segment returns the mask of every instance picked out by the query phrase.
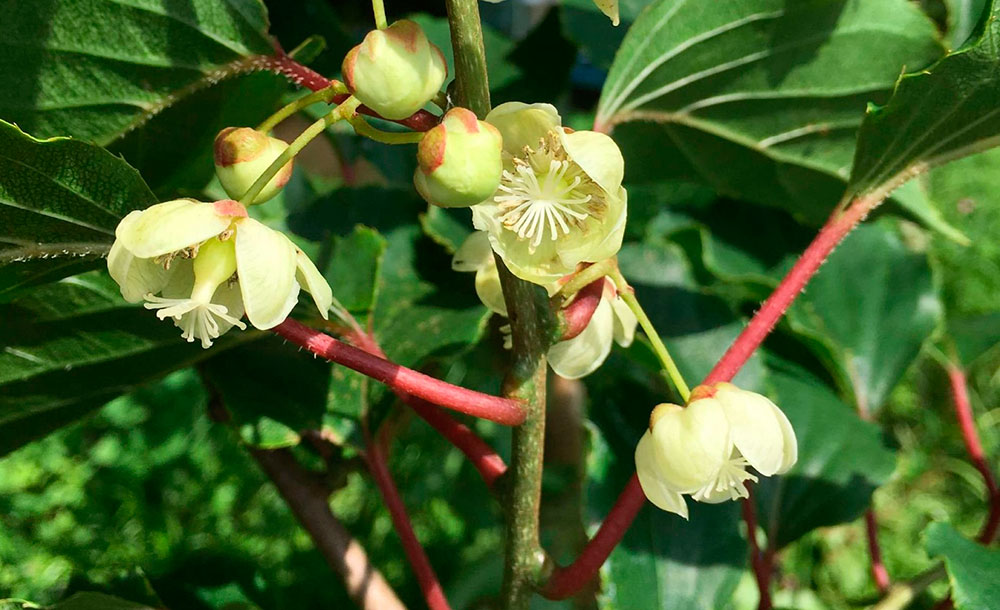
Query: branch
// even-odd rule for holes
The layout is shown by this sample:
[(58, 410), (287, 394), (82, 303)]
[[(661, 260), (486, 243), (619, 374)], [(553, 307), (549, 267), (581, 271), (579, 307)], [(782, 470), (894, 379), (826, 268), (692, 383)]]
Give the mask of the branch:
[(406, 610), (404, 606), (379, 571), (371, 565), (363, 548), (350, 534), (331, 511), (328, 502), (328, 491), (310, 476), (287, 449), (270, 450), (250, 449), (251, 454), (276, 486), (279, 492), (309, 535), (332, 569), (343, 577), (349, 596), (364, 610)]
[(389, 471), (381, 444), (369, 438), (367, 444), (366, 459), (373, 477), (389, 510), (394, 527), (399, 536), (407, 558), (413, 569), (430, 610), (450, 610), (450, 606), (425, 552), (416, 536), (402, 500)]
[(865, 514), (866, 531), (870, 558), (872, 576), (878, 590), (881, 595), (886, 595), (890, 589), (891, 583), (887, 569), (883, 561), (877, 531), (877, 523), (875, 514), (873, 509), (869, 508)]
[(750, 484), (745, 484), (750, 495), (741, 501), (743, 519), (747, 526), (747, 536), (751, 566), (754, 573), (759, 592), (758, 610), (771, 610), (773, 606), (770, 591), (770, 586), (772, 566), (769, 559), (772, 555), (768, 553), (762, 553), (757, 538), (757, 523), (753, 492)]
[[(268, 70), (282, 74), (297, 85), (302, 86), (314, 91), (320, 90), (330, 86), (332, 81), (319, 73), (299, 63), (282, 51), (276, 49), (276, 54), (272, 56), (260, 56), (258, 63), (262, 69)], [(438, 117), (424, 110), (420, 110), (409, 117), (393, 121), (416, 131), (427, 131), (439, 123)], [(360, 106), (357, 112), (370, 116), (386, 120), (377, 113), (364, 106)], [(349, 97), (348, 93), (332, 97), (333, 101), (339, 104)]]
[(1000, 491), (993, 473), (986, 460), (975, 424), (968, 392), (966, 375), (958, 364), (949, 364), (947, 370), (955, 412), (962, 434), (963, 440), (972, 463), (982, 476), (987, 489), (989, 505), (989, 513), (977, 539), (982, 544), (990, 544), (995, 537), (1000, 521)]
[(373, 378), (387, 385), (390, 389), (418, 397), (440, 406), (509, 426), (521, 424), (525, 419), (525, 413), (518, 401), (485, 394), (453, 385), (373, 355), (363, 350), (341, 342), (328, 335), (308, 327), (289, 317), (271, 331), (319, 356)]

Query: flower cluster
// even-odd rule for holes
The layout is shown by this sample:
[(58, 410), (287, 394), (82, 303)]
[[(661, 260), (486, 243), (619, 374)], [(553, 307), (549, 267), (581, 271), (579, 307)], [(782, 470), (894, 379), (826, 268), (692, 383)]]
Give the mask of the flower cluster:
[(649, 427), (640, 440), (635, 452), (636, 469), (641, 486), (648, 499), (660, 508), (687, 518), (688, 512), (684, 494), (699, 502), (715, 503), (747, 497), (746, 481), (758, 481), (757, 476), (747, 471), (748, 465), (765, 477), (787, 472), (797, 461), (797, 445), (794, 430), (783, 412), (772, 402), (762, 395), (740, 389), (729, 382), (695, 388), (686, 407), (669, 404), (658, 405), (651, 413)]

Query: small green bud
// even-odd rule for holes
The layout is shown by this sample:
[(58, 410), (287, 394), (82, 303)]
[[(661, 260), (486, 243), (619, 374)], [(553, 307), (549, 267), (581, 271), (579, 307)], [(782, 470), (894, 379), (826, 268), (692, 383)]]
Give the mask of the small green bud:
[(418, 24), (408, 20), (400, 20), (383, 30), (370, 31), (362, 43), (352, 49), (345, 57), (342, 67), (345, 82), (355, 96), (364, 104), (387, 119), (403, 119), (418, 111), (438, 93), (447, 74), (446, 62), (440, 50), (430, 42)]
[(417, 190), (426, 201), (441, 207), (467, 207), (484, 201), (496, 192), (502, 173), (502, 137), (495, 127), (476, 118), (475, 114), (465, 108), (453, 108), (446, 113), (441, 123), (426, 133), (418, 146), (418, 167), (414, 175), (414, 183)]
[[(214, 143), (214, 159), (217, 176), (228, 195), (234, 199), (240, 199), (250, 187), (279, 156), (288, 148), (288, 144), (249, 127), (234, 128), (228, 127), (219, 132)], [(260, 204), (274, 197), (285, 185), (292, 175), (293, 161), (289, 160), (265, 186), (252, 203)]]

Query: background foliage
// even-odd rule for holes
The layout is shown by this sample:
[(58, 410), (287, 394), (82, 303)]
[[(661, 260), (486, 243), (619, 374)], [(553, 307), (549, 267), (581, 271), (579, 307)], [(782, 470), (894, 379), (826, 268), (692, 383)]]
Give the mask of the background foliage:
[[(428, 427), (400, 410), (389, 393), (345, 369), (313, 360), (261, 332), (233, 334), (208, 353), (177, 340), (175, 329), (122, 302), (101, 267), (118, 217), (175, 196), (219, 197), (210, 164), (212, 137), (221, 126), (256, 124), (296, 92), (282, 77), (256, 70), (272, 49), (268, 32), (289, 50), (316, 33), (327, 43), (310, 65), (335, 77), (343, 54), (372, 26), (364, 2), (221, 0), (134, 1), (0, 0), (0, 226), (0, 596), (66, 607), (107, 607), (106, 598), (71, 596), (84, 590), (174, 608), (312, 608), (350, 604), (307, 536), (242, 447), (289, 447), (312, 467), (322, 466), (302, 434), (322, 429), (340, 444), (333, 508), (409, 606), (424, 603), (373, 484), (356, 466), (362, 415), (389, 422), (398, 435), (390, 462), (416, 526), (454, 608), (488, 608), (500, 585), (500, 515), (472, 468)], [(863, 193), (920, 164), (935, 164), (994, 142), (1000, 128), (997, 27), (986, 0), (748, 0), (725, 2), (622, 0), (622, 25), (614, 31), (589, 0), (547, 4), (482, 4), (494, 100), (551, 101), (578, 128), (611, 125), (626, 157), (631, 218), (620, 264), (689, 380), (703, 378), (845, 193)], [(941, 166), (909, 184), (840, 247), (737, 382), (775, 397), (795, 426), (802, 452), (795, 470), (758, 488), (758, 509), (767, 538), (779, 549), (778, 605), (790, 608), (852, 608), (875, 602), (861, 514), (874, 505), (887, 567), (895, 579), (911, 578), (944, 557), (958, 608), (997, 608), (998, 554), (970, 543), (985, 514), (983, 483), (965, 457), (938, 356), (954, 354), (968, 368), (977, 423), (993, 466), (1000, 451), (1000, 351), (1000, 154), (993, 150)], [(412, 190), (413, 148), (375, 146), (336, 126), (307, 150), (282, 196), (252, 213), (291, 234), (320, 264), (340, 301), (373, 331), (392, 359), (462, 385), (496, 393), (504, 364), (501, 333), (475, 297), (471, 277), (450, 271), (450, 254), (468, 231), (467, 213), (428, 209)], [(583, 382), (553, 393), (543, 510), (544, 542), (561, 561), (571, 559), (632, 474), (634, 445), (652, 406), (669, 398), (648, 345), (639, 340)], [(751, 608), (757, 603), (736, 504), (693, 507), (690, 523), (647, 506), (603, 570), (601, 592), (562, 604), (538, 601), (538, 607), (623, 608)], [(408, 10), (452, 59), (441, 2), (392, 3), (392, 17)], [(503, 454), (508, 431), (480, 422), (473, 425)], [(212, 423), (211, 397), (222, 397), (231, 425)], [(942, 580), (915, 603), (926, 608), (950, 586)], [(287, 138), (306, 124), (295, 118), (278, 132)]]

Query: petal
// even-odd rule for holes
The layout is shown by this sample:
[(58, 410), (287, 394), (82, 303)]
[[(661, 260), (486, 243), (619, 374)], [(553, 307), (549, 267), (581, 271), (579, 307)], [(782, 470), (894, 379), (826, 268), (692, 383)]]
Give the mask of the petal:
[(328, 319), (328, 313), (333, 301), (332, 289), (324, 277), (305, 253), (296, 247), (296, 255), (297, 267), (296, 280), (312, 297), (317, 308), (324, 319)]
[(671, 489), (660, 480), (654, 444), (651, 433), (647, 430), (640, 440), (635, 451), (636, 472), (642, 489), (647, 498), (660, 509), (677, 514), (686, 519), (688, 518), (688, 510), (683, 496), (678, 492)]
[(686, 408), (670, 405), (663, 409), (653, 428), (652, 433), (662, 479), (665, 484), (683, 493), (690, 493), (703, 488), (716, 479), (720, 469), (727, 461), (732, 451), (732, 445), (729, 435), (729, 424), (722, 406), (712, 398), (693, 401)]
[(592, 373), (604, 362), (611, 350), (614, 331), (613, 311), (607, 299), (602, 299), (586, 327), (580, 334), (569, 340), (556, 343), (548, 351), (549, 364), (555, 373), (567, 379), (577, 379)]
[(508, 315), (497, 268), (495, 264), (490, 264), (482, 267), (476, 272), (475, 283), (476, 292), (482, 303), (493, 312), (505, 317)]
[(579, 262), (599, 262), (616, 255), (620, 249), (623, 239), (627, 217), (627, 191), (621, 187), (615, 195), (607, 194), (608, 212), (601, 221), (591, 217), (586, 220), (588, 232), (574, 232), (559, 240), (559, 255), (563, 265), (575, 267)]
[(493, 251), (486, 231), (475, 231), (466, 238), (455, 253), (452, 260), (452, 270), (462, 272), (471, 272), (476, 271), (484, 266), (493, 262)]
[(237, 222), (236, 237), (237, 274), (247, 317), (254, 326), (261, 329), (269, 329), (282, 322), (290, 312), (297, 301), (299, 286), (295, 279), (297, 261), (296, 248), (284, 235), (249, 217)]
[(584, 171), (589, 176), (606, 191), (612, 193), (616, 192), (621, 186), (624, 174), (624, 160), (618, 145), (608, 135), (593, 131), (583, 130), (563, 135), (563, 141), (570, 159), (579, 165)]
[(119, 284), (122, 296), (127, 301), (133, 303), (142, 301), (146, 294), (158, 294), (167, 283), (171, 273), (161, 265), (156, 263), (151, 259), (134, 257), (119, 241), (115, 240), (108, 255), (108, 267), (110, 275)]
[(619, 13), (619, 0), (593, 0), (598, 9), (612, 21), (612, 25), (618, 26), (620, 22)]
[(634, 313), (620, 296), (616, 296), (610, 301), (614, 314), (614, 339), (621, 347), (629, 347), (633, 342), (637, 325), (637, 319)]
[[(227, 308), (227, 314), (238, 320), (244, 316), (244, 310), (241, 292), (238, 283), (225, 282), (218, 287), (212, 299), (213, 303), (221, 304)], [(233, 324), (217, 317), (216, 321), (219, 326), (219, 334), (220, 336), (232, 328)]]
[(790, 424), (779, 408), (767, 398), (759, 394), (742, 390), (728, 383), (718, 385), (715, 397), (723, 407), (730, 424), (733, 443), (740, 452), (755, 469), (763, 475), (767, 476), (786, 471), (797, 460), (797, 448), (794, 433)]
[(496, 107), (487, 116), (485, 120), (496, 127), (500, 132), (503, 139), (503, 150), (516, 157), (523, 156), (522, 152), (524, 147), (538, 148), (541, 139), (550, 131), (561, 131), (561, 118), (554, 106), (545, 103), (527, 104), (519, 102), (507, 102)]
[(202, 242), (224, 231), (232, 223), (233, 217), (219, 214), (214, 204), (201, 202), (190, 199), (180, 199), (157, 204), (138, 213), (130, 213), (119, 225), (116, 231), (116, 235), (126, 249), (138, 258), (151, 258), (178, 251)]

